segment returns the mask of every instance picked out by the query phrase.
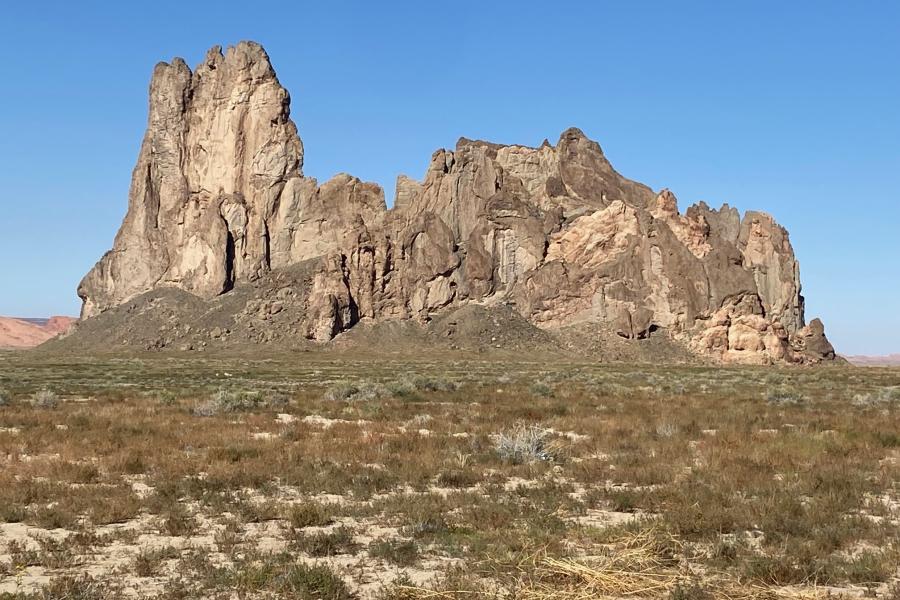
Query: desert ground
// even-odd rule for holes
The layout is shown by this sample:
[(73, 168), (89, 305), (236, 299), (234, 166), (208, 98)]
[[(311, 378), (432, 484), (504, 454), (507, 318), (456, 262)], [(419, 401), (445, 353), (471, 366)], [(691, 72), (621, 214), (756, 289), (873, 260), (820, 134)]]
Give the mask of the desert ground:
[(461, 357), (407, 358), (301, 353), (275, 357), (219, 358), (146, 355), (129, 358), (56, 357), (30, 352), (0, 352), (0, 598), (291, 598), (312, 599), (467, 598), (540, 599), (635, 598), (695, 599), (869, 597), (900, 599), (900, 369), (661, 366), (628, 366)]

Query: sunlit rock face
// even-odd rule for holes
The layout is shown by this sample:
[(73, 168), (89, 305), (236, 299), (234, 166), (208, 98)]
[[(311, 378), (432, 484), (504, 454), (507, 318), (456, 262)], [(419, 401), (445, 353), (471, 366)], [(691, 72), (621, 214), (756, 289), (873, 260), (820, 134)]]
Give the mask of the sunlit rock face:
[(421, 182), (403, 175), (397, 180), (395, 206), (388, 211), (381, 187), (344, 174), (322, 184), (302, 175), (303, 147), (290, 113), (290, 100), (261, 45), (245, 41), (223, 52), (216, 46), (193, 72), (180, 58), (156, 66), (151, 82), (148, 126), (132, 178), (128, 211), (114, 244), (78, 286), (86, 319), (159, 286), (175, 287), (208, 300), (228, 293), (237, 282), (254, 280), (302, 263), (311, 265), (311, 276), (289, 295), (302, 323), (299, 333), (324, 342), (361, 322), (406, 319), (427, 323), (437, 313), (466, 304), (510, 305), (534, 325), (552, 331), (585, 323), (599, 324), (625, 338), (639, 340), (659, 331), (695, 352), (727, 363), (815, 362), (835, 356), (819, 322), (805, 326), (798, 265), (786, 231), (767, 214), (751, 211), (743, 217), (726, 205), (717, 211), (702, 203), (680, 213), (675, 196), (626, 179), (613, 169), (599, 145), (574, 128), (563, 132), (554, 146), (546, 141), (539, 147), (507, 146), (461, 138), (454, 149), (435, 152)]

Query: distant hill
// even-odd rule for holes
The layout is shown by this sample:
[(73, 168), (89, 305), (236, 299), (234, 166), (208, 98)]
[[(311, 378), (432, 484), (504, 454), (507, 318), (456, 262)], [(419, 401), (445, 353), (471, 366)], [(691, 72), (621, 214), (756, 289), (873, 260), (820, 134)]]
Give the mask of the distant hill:
[(900, 366), (900, 353), (895, 353), (895, 354), (876, 356), (867, 356), (863, 355), (849, 356), (844, 357), (852, 364), (860, 366)]
[(48, 318), (22, 318), (0, 317), (0, 348), (32, 348), (68, 330), (77, 319), (64, 316), (55, 316)]

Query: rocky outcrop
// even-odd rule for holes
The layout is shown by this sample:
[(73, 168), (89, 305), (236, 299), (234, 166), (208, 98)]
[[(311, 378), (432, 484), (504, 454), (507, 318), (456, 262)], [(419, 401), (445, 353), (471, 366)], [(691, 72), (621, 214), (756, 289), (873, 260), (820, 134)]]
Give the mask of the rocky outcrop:
[(659, 332), (699, 354), (727, 362), (814, 362), (835, 356), (817, 321), (805, 326), (798, 265), (785, 230), (765, 213), (749, 212), (743, 217), (726, 205), (717, 211), (702, 203), (680, 213), (675, 196), (626, 179), (612, 168), (599, 145), (574, 128), (564, 131), (555, 145), (505, 146), (462, 138), (453, 150), (436, 151), (422, 181), (400, 176), (393, 208), (388, 210), (381, 187), (342, 174), (323, 184), (302, 175), (303, 148), (290, 115), (289, 95), (278, 81), (263, 48), (245, 41), (223, 53), (217, 46), (193, 72), (180, 60), (157, 65), (150, 85), (150, 120), (132, 180), (128, 213), (112, 248), (79, 285), (84, 318), (91, 318), (151, 290), (171, 286), (208, 301), (227, 293), (239, 282), (253, 282), (301, 264), (311, 275), (291, 290), (290, 311), (297, 312), (297, 335), (324, 342), (360, 323), (405, 320), (426, 324), (441, 313), (467, 305), (506, 306), (547, 332), (595, 324), (626, 339), (639, 340)]

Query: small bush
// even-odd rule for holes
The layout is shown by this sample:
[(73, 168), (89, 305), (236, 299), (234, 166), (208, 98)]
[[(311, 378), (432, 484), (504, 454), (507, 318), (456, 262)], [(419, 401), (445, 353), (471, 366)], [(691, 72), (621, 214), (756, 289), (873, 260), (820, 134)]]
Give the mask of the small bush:
[(327, 389), (324, 396), (325, 400), (334, 402), (345, 401), (349, 401), (359, 390), (358, 386), (354, 384), (346, 382), (342, 382), (333, 385)]
[(197, 520), (180, 505), (175, 505), (171, 511), (162, 518), (160, 525), (161, 532), (167, 535), (175, 537), (187, 537), (193, 535), (196, 531), (198, 527)]
[(443, 471), (438, 475), (437, 480), (438, 485), (448, 488), (465, 488), (474, 486), (482, 479), (479, 474), (469, 469), (450, 469), (452, 470)]
[(8, 406), (9, 405), (9, 401), (6, 393), (4, 390), (0, 389), (0, 407)]
[(656, 434), (659, 438), (670, 438), (675, 436), (679, 431), (678, 425), (670, 422), (658, 423), (655, 430)]
[(340, 382), (327, 389), (324, 396), (325, 400), (335, 402), (374, 401), (389, 397), (391, 394), (388, 388), (378, 383), (360, 383)]
[(164, 406), (175, 406), (178, 402), (178, 396), (174, 391), (170, 390), (162, 390), (156, 394), (156, 399), (158, 403)]
[(499, 433), (496, 437), (495, 448), (501, 459), (515, 464), (519, 464), (540, 461), (551, 461), (555, 459), (555, 453), (548, 443), (549, 431), (535, 426), (518, 425), (512, 429)]
[(12, 565), (20, 567), (38, 566), (42, 564), (40, 553), (37, 549), (29, 548), (23, 542), (15, 540), (10, 540), (7, 544), (7, 553), (10, 557)]
[(219, 552), (227, 555), (231, 555), (241, 541), (242, 525), (235, 519), (230, 519), (225, 522), (225, 526), (221, 529), (217, 530), (214, 535), (214, 542)]
[(174, 547), (168, 546), (157, 548), (143, 548), (138, 551), (132, 562), (132, 568), (134, 573), (139, 577), (152, 577), (158, 575), (163, 565), (166, 560), (176, 558), (180, 556), (180, 551)]
[(295, 548), (314, 557), (325, 557), (353, 553), (359, 546), (354, 540), (353, 532), (347, 527), (341, 526), (329, 532), (319, 532), (311, 535), (301, 534), (295, 537), (293, 544)]
[(443, 377), (431, 377), (420, 375), (412, 378), (411, 383), (416, 390), (430, 392), (442, 391), (446, 392), (455, 391), (460, 387), (458, 383)]
[(401, 533), (419, 539), (445, 533), (450, 530), (450, 526), (441, 515), (428, 515), (402, 528)]
[(45, 409), (54, 409), (58, 407), (60, 400), (56, 393), (47, 389), (43, 389), (33, 394), (30, 400), (31, 405), (36, 408)]
[(306, 502), (304, 503), (291, 505), (287, 510), (285, 516), (292, 528), (297, 529), (302, 529), (308, 527), (318, 527), (330, 525), (333, 521), (329, 510), (323, 505), (317, 502)]
[(552, 398), (555, 394), (553, 388), (545, 383), (541, 382), (537, 382), (530, 386), (530, 391), (532, 395), (545, 398)]
[(261, 392), (255, 391), (241, 391), (220, 389), (208, 400), (196, 406), (193, 410), (193, 414), (197, 416), (208, 417), (217, 415), (251, 411), (270, 405)]
[(794, 406), (802, 404), (805, 402), (805, 397), (801, 394), (785, 388), (781, 388), (777, 389), (772, 389), (768, 391), (766, 399), (768, 403), (778, 406)]
[(669, 597), (670, 600), (712, 600), (715, 598), (714, 594), (696, 582), (690, 583), (684, 583), (678, 582), (670, 592)]
[(308, 565), (300, 563), (292, 565), (274, 581), (273, 591), (278, 597), (291, 598), (325, 600), (351, 600), (356, 597), (347, 587), (343, 580), (331, 569), (324, 565)]
[(369, 555), (375, 558), (379, 558), (386, 561), (402, 567), (409, 567), (417, 563), (419, 559), (419, 551), (418, 546), (414, 541), (408, 540), (396, 540), (380, 539), (372, 542), (369, 546)]
[(388, 391), (394, 396), (400, 398), (408, 398), (417, 396), (418, 390), (412, 380), (408, 378), (402, 378), (404, 379), (388, 382), (387, 387)]
[(405, 398), (416, 397), (419, 392), (450, 392), (458, 390), (460, 386), (458, 382), (442, 377), (417, 375), (410, 377), (405, 377), (387, 384), (388, 391), (395, 397)]

